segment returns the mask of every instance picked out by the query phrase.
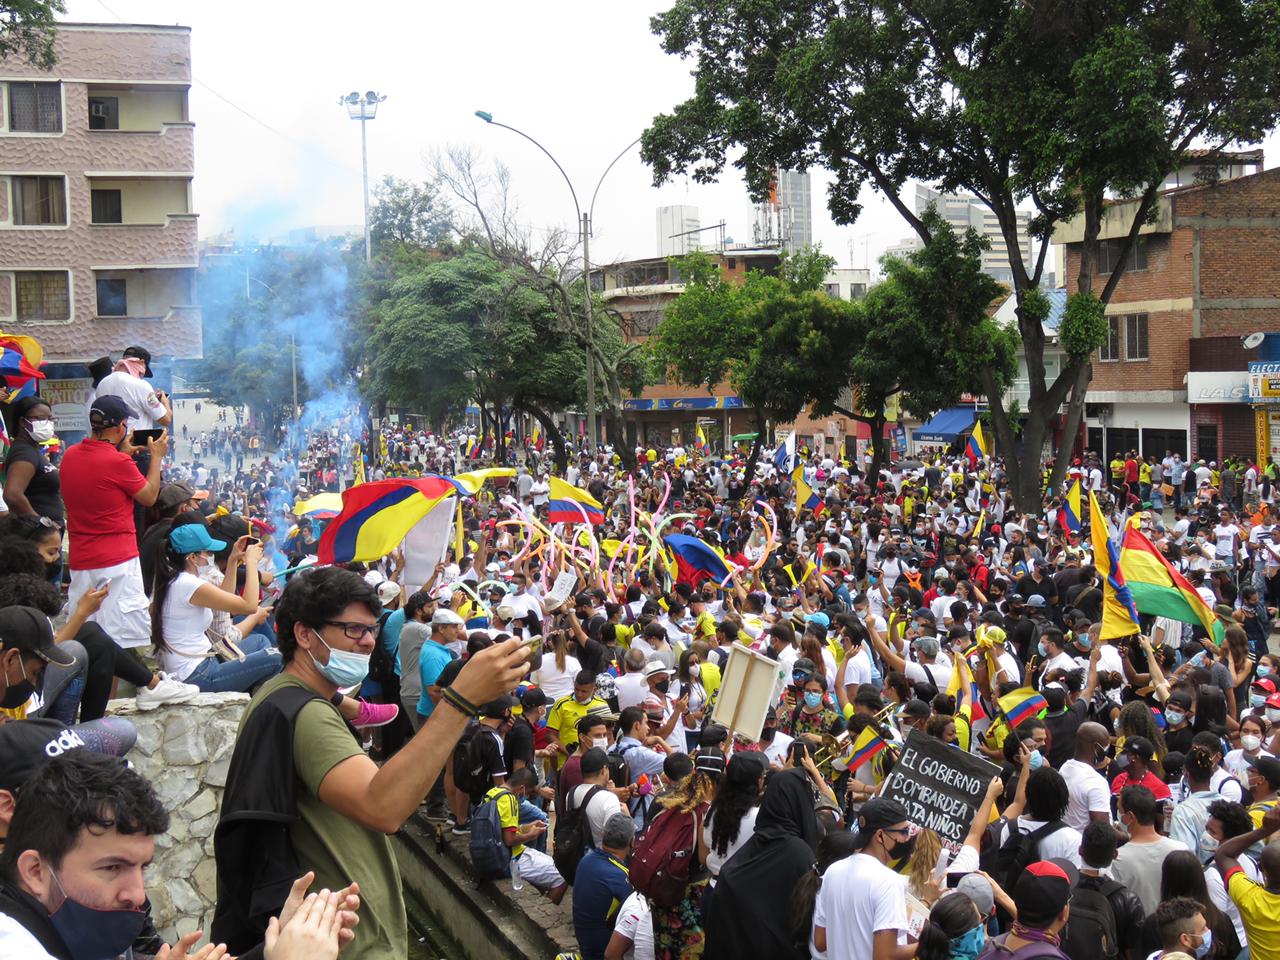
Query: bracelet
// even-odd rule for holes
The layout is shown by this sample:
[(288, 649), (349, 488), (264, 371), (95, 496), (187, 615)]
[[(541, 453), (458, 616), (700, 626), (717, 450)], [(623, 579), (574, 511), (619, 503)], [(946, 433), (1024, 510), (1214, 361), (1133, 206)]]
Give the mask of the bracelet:
[(481, 715), (481, 709), (451, 688), (446, 686), (441, 693), (443, 700), (468, 717), (477, 718)]

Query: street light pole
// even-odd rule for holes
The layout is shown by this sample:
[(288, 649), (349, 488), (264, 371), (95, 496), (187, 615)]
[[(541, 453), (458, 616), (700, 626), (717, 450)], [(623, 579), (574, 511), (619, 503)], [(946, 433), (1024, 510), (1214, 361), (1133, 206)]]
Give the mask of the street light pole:
[[(477, 110), (474, 115), (490, 125), (504, 128), (529, 141), (545, 154), (556, 167), (570, 190), (579, 222), (583, 256), (583, 280), (586, 351), (586, 400), (589, 442), (594, 456), (599, 442), (595, 397), (596, 385), (594, 347), (592, 293), (591, 288), (589, 242), (595, 201), (604, 179), (616, 163), (640, 141), (639, 136), (624, 148), (610, 163), (601, 175), (594, 189), (588, 210), (584, 213), (581, 208), (572, 182), (561, 165), (545, 146), (529, 135), (518, 129), (494, 120), (493, 115), (486, 111)], [(624, 438), (614, 438), (615, 442), (619, 442)]]
[(381, 95), (374, 91), (368, 91), (362, 95), (355, 90), (339, 99), (339, 105), (345, 106), (351, 119), (359, 120), (361, 133), (365, 257), (367, 264), (371, 262), (372, 254), (369, 208), (368, 164), (367, 155), (367, 121), (376, 118), (378, 105), (387, 99), (386, 95)]

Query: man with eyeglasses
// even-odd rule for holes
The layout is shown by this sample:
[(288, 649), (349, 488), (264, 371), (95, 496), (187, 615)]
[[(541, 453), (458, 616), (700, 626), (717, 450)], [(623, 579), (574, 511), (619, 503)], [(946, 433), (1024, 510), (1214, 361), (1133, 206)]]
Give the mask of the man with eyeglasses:
[(380, 768), (368, 757), (334, 705), (340, 691), (363, 681), (377, 636), (380, 606), (373, 588), (355, 572), (329, 566), (294, 575), (275, 608), (278, 645), (284, 664), (282, 672), (262, 685), (244, 714), (230, 765), (215, 846), (218, 870), (218, 899), (212, 937), (239, 953), (261, 940), (270, 914), (279, 909), (296, 874), (313, 869), (318, 887), (339, 890), (355, 879), (360, 885), (361, 921), (353, 942), (344, 949), (344, 960), (408, 960), (407, 923), (399, 873), (389, 839), (428, 796), (466, 725), (484, 705), (512, 691), (526, 670), (527, 648), (517, 639), (494, 645), (472, 656), (415, 736)]

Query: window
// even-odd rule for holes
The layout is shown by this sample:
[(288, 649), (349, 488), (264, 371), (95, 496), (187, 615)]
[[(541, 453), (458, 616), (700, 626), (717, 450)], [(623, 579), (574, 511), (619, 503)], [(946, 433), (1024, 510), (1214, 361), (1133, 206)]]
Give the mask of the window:
[(17, 300), (17, 320), (22, 321), (50, 321), (67, 320), (70, 316), (69, 285), (68, 273), (61, 271), (27, 271), (15, 273)]
[[(1120, 252), (1126, 242), (1124, 238), (1099, 241), (1097, 271), (1098, 275), (1109, 275), (1114, 271), (1119, 263)], [(1139, 236), (1135, 240), (1125, 267), (1126, 271), (1147, 270), (1147, 237)]]
[(53, 225), (66, 224), (64, 177), (30, 177), (20, 176), (12, 178), (13, 210), (13, 223), (19, 225)]
[(122, 194), (120, 189), (92, 189), (91, 194), (92, 218), (91, 222), (97, 224), (122, 224)]
[(62, 133), (61, 96), (60, 84), (56, 82), (10, 82), (8, 86), (9, 94), (9, 130), (15, 132)]
[(1132, 314), (1125, 316), (1125, 360), (1148, 360), (1148, 314)]
[(867, 289), (867, 285), (862, 283), (855, 283), (851, 285), (851, 299), (860, 299), (866, 296)]
[(1108, 330), (1107, 337), (1099, 352), (1099, 360), (1104, 361), (1118, 361), (1121, 357), (1120, 342), (1121, 338), (1120, 317), (1114, 316), (1108, 318)]
[(841, 294), (840, 285), (837, 281), (836, 283), (825, 283), (824, 285), (827, 296), (833, 299), (841, 299)]
[(126, 281), (122, 279), (112, 279), (100, 278), (96, 280), (97, 315), (103, 317), (122, 317), (127, 315)]
[(88, 98), (89, 116), (89, 129), (94, 130), (119, 130), (119, 118), (118, 97), (92, 97)]

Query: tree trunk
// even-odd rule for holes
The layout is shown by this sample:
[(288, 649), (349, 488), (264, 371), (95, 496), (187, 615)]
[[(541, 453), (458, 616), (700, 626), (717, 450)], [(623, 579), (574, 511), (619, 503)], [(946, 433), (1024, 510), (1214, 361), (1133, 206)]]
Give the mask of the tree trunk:
[(636, 465), (634, 450), (626, 438), (625, 423), (622, 414), (611, 407), (605, 417), (610, 438), (615, 451), (620, 458), (623, 470), (627, 473), (634, 472)]
[(554, 447), (557, 472), (562, 475), (566, 472), (569, 460), (569, 455), (566, 440), (550, 415), (542, 409), (531, 404), (526, 404), (525, 408), (541, 425), (546, 436)]
[[(879, 480), (880, 470), (889, 460), (883, 428), (886, 422), (883, 412), (862, 421), (870, 427), (873, 456), (870, 471), (870, 486), (873, 493)], [(876, 409), (883, 411), (883, 402)]]
[(766, 422), (762, 409), (756, 408), (754, 413), (757, 429), (757, 433), (747, 465), (745, 480), (748, 486), (753, 481), (755, 473), (754, 468), (759, 456), (765, 436)]
[(495, 403), (494, 422), (495, 420), (494, 433), (495, 442), (493, 453), (495, 462), (501, 465), (505, 463), (505, 424), (501, 415), (501, 404)]

